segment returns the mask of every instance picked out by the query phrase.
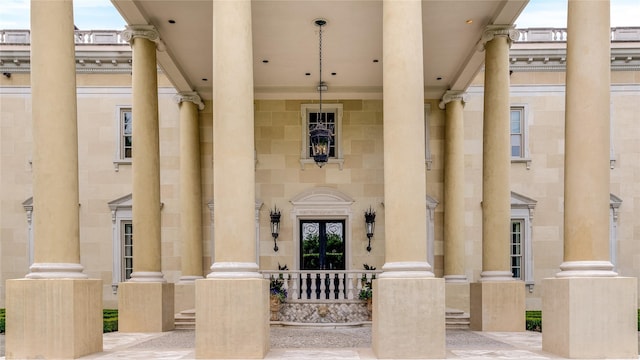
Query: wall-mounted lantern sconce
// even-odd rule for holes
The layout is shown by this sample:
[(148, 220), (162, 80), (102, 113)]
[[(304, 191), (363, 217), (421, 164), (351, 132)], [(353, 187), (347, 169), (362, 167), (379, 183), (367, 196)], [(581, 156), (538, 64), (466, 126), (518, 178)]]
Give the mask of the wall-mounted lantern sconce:
[(274, 251), (276, 252), (278, 251), (277, 240), (279, 233), (280, 218), (281, 216), (280, 211), (274, 206), (274, 210), (270, 210), (270, 218), (271, 230), (272, 236), (274, 240)]
[(369, 253), (371, 250), (371, 238), (372, 238), (374, 234), (375, 222), (375, 213), (370, 207), (368, 211), (365, 212), (366, 231), (367, 233), (366, 235), (368, 239), (368, 245), (366, 249)]

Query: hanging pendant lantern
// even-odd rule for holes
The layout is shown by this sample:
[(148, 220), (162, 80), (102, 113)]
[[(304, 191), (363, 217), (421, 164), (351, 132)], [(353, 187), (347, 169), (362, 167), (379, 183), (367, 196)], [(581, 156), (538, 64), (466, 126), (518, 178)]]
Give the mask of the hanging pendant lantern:
[(319, 110), (317, 114), (317, 124), (311, 129), (309, 133), (311, 145), (311, 154), (315, 162), (319, 167), (323, 167), (328, 162), (330, 153), (332, 132), (324, 123), (325, 115), (322, 111), (322, 93), (326, 86), (322, 81), (322, 26), (326, 25), (326, 19), (317, 19), (313, 22), (319, 27), (319, 84), (317, 88), (319, 92)]

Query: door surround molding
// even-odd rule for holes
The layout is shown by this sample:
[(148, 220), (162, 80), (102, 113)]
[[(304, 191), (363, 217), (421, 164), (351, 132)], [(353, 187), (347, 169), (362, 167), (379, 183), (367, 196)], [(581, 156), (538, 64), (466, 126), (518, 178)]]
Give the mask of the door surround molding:
[(293, 197), (290, 201), (293, 206), (290, 217), (293, 224), (295, 224), (292, 239), (294, 246), (294, 265), (292, 269), (300, 269), (300, 262), (299, 258), (300, 250), (300, 233), (299, 220), (314, 220), (328, 219), (345, 220), (345, 226), (344, 232), (345, 240), (345, 266), (347, 270), (350, 269), (351, 237), (351, 224), (352, 214), (351, 205), (355, 202), (354, 199), (342, 192), (333, 188), (323, 187), (316, 187), (304, 191)]

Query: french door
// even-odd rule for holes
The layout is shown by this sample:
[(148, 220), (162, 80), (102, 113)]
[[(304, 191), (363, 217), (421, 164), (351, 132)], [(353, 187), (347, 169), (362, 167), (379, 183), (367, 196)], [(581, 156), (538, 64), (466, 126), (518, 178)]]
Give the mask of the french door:
[[(300, 268), (303, 272), (300, 281), (300, 291), (299, 298), (314, 299), (337, 299), (345, 296), (345, 273), (329, 273), (330, 271), (345, 270), (345, 220), (300, 220)], [(304, 274), (304, 270), (319, 271)], [(326, 269), (327, 273), (321, 271)]]
[(301, 270), (345, 270), (345, 220), (300, 220), (300, 235), (301, 247), (300, 258)]

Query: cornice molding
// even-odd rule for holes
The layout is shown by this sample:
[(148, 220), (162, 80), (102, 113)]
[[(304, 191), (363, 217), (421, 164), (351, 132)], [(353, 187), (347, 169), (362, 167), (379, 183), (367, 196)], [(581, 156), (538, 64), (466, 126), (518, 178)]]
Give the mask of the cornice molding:
[(201, 98), (197, 92), (180, 92), (174, 96), (174, 101), (179, 104), (182, 102), (191, 102), (198, 106), (198, 110), (203, 110), (205, 108), (205, 104), (202, 102)]

